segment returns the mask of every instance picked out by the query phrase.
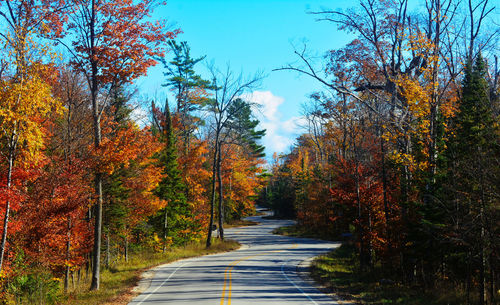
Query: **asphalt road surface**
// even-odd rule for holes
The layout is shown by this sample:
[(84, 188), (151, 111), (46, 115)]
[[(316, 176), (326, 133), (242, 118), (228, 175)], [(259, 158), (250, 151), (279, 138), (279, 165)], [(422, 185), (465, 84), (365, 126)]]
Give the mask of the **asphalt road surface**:
[(227, 238), (236, 240), (243, 244), (241, 248), (235, 251), (179, 261), (163, 266), (157, 270), (149, 288), (143, 293), (135, 298), (129, 305), (155, 304), (224, 305), (277, 305), (338, 304), (328, 296), (322, 293), (302, 279), (297, 272), (297, 266), (306, 259), (328, 252), (338, 244), (309, 239), (280, 236), (270, 233), (275, 228), (292, 224), (292, 221), (263, 219), (259, 216), (247, 218), (262, 223), (256, 226), (229, 229), (225, 231)]

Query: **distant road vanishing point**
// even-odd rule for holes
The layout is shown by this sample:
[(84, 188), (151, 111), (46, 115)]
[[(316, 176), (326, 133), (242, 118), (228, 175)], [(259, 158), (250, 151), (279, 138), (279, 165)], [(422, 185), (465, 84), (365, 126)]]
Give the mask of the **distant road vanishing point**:
[(157, 270), (149, 288), (143, 293), (135, 298), (129, 305), (142, 305), (163, 304), (180, 305), (184, 304), (195, 305), (304, 305), (313, 304), (318, 305), (337, 304), (332, 298), (324, 294), (306, 282), (298, 275), (297, 270), (300, 263), (307, 259), (327, 252), (340, 244), (310, 239), (288, 237), (271, 234), (272, 230), (278, 227), (292, 225), (293, 221), (264, 219), (260, 216), (248, 217), (248, 220), (259, 221), (259, 225), (225, 230), (228, 238), (239, 241), (243, 246), (238, 250), (230, 252), (177, 261), (173, 263), (165, 265)]

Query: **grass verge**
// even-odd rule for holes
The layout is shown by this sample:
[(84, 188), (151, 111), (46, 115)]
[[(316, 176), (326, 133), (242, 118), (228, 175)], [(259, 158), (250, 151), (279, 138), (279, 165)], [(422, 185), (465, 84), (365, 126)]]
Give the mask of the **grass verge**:
[(294, 237), (299, 237), (312, 238), (326, 240), (334, 241), (335, 240), (325, 234), (323, 234), (309, 230), (308, 229), (303, 227), (296, 224), (296, 225), (287, 226), (281, 227), (278, 228), (273, 231), (273, 234), (275, 234)]
[(246, 220), (234, 220), (229, 222), (224, 225), (224, 229), (232, 228), (236, 227), (240, 227), (257, 225), (258, 223), (258, 222)]
[(204, 243), (195, 243), (187, 245), (184, 247), (174, 248), (166, 253), (156, 253), (148, 252), (138, 253), (130, 258), (128, 262), (118, 262), (110, 268), (101, 270), (101, 282), (99, 291), (89, 291), (90, 278), (83, 277), (78, 285), (76, 282), (74, 287), (70, 284), (70, 293), (66, 295), (62, 295), (60, 304), (84, 305), (105, 304), (111, 305), (126, 304), (138, 293), (131, 291), (137, 284), (141, 277), (142, 272), (155, 266), (175, 261), (181, 259), (228, 251), (237, 249), (241, 245), (234, 241), (229, 241), (221, 242), (215, 239), (212, 248), (206, 249)]
[[(368, 304), (373, 305), (392, 304), (425, 305), (463, 304), (463, 296), (461, 292), (443, 287), (430, 291), (425, 291), (420, 287), (414, 287), (403, 285), (394, 280), (384, 278), (385, 273), (381, 265), (376, 265), (370, 272), (361, 272), (358, 264), (356, 248), (352, 245), (344, 244), (325, 255), (316, 257), (311, 264), (310, 276), (328, 291), (336, 294), (341, 300), (340, 304)], [(327, 239), (321, 234), (317, 234), (297, 225), (277, 228), (273, 233), (288, 236)]]
[(446, 289), (443, 287), (425, 291), (420, 287), (403, 285), (394, 280), (383, 278), (384, 273), (380, 265), (374, 267), (373, 271), (365, 272), (360, 272), (356, 257), (356, 250), (353, 246), (344, 244), (337, 249), (325, 255), (317, 257), (313, 262), (311, 266), (311, 277), (345, 301), (354, 304), (382, 304), (433, 305), (458, 304), (462, 304), (464, 299), (460, 292), (451, 289)]

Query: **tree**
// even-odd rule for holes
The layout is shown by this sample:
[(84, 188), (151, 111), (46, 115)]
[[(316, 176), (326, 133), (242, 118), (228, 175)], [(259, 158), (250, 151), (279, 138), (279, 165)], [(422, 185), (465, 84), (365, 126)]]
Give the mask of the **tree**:
[(266, 157), (264, 152), (265, 148), (257, 142), (265, 136), (266, 130), (256, 130), (256, 129), (260, 121), (256, 119), (252, 119), (252, 113), (251, 104), (239, 98), (230, 105), (229, 112), (230, 116), (228, 122), (228, 128), (232, 135), (233, 141), (248, 149), (248, 157), (261, 158)]
[(210, 82), (197, 75), (194, 69), (195, 65), (205, 59), (205, 56), (197, 58), (191, 58), (190, 49), (186, 41), (178, 43), (173, 39), (167, 43), (169, 48), (173, 53), (173, 59), (169, 62), (164, 58), (159, 58), (166, 70), (164, 74), (167, 78), (166, 82), (163, 86), (169, 87), (175, 94), (177, 105), (176, 111), (179, 113), (180, 125), (180, 130), (183, 146), (184, 144), (183, 154), (186, 155), (189, 149), (191, 137), (200, 120), (192, 114), (194, 111), (199, 110), (207, 100), (206, 94), (205, 90), (210, 88)]
[(0, 271), (2, 270), (7, 242), (8, 227), (13, 193), (13, 187), (12, 174), (16, 167), (22, 167), (32, 162), (36, 163), (39, 156), (39, 152), (44, 144), (43, 136), (44, 128), (41, 123), (54, 112), (61, 112), (61, 103), (53, 98), (49, 81), (54, 79), (49, 75), (55, 71), (52, 66), (43, 64), (42, 58), (50, 55), (46, 47), (34, 41), (36, 35), (47, 33), (57, 34), (60, 29), (56, 26), (57, 22), (41, 31), (39, 25), (49, 20), (56, 21), (58, 14), (51, 12), (52, 8), (57, 12), (60, 5), (59, 1), (48, 1), (44, 3), (34, 1), (27, 3), (23, 1), (6, 1), (6, 3), (0, 3), (0, 14), (6, 25), (6, 31), (0, 34), (0, 38), (3, 46), (2, 52), (5, 57), (1, 60), (0, 75), (0, 124), (2, 131), (0, 138), (0, 146), (7, 168), (5, 175), (4, 194), (5, 208), (2, 237), (0, 245)]
[[(187, 230), (189, 222), (192, 216), (185, 195), (185, 187), (177, 159), (177, 152), (176, 137), (174, 133), (168, 102), (166, 100), (164, 108), (163, 119), (161, 122), (157, 116), (155, 121), (162, 125), (160, 138), (163, 143), (163, 147), (158, 156), (158, 165), (162, 170), (162, 178), (155, 190), (155, 195), (166, 202), (166, 206), (161, 210), (156, 220), (156, 227), (161, 227), (163, 238), (163, 252), (165, 252), (170, 238), (177, 243), (184, 243), (188, 240), (179, 236), (182, 230)], [(153, 113), (158, 113), (153, 102)]]
[[(151, 58), (163, 56), (164, 51), (160, 44), (166, 40), (174, 38), (178, 31), (170, 32), (165, 30), (163, 24), (146, 21), (156, 2), (155, 0), (144, 0), (137, 2), (130, 0), (113, 1), (80, 0), (75, 1), (68, 28), (74, 36), (73, 48), (68, 48), (73, 53), (72, 64), (85, 75), (89, 87), (93, 118), (94, 130), (94, 149), (99, 149), (102, 141), (101, 122), (103, 107), (106, 101), (104, 96), (100, 95), (105, 88), (109, 90), (122, 84), (130, 82), (140, 76), (146, 74), (148, 68), (157, 63)], [(102, 190), (102, 169), (95, 168), (95, 191), (96, 195), (93, 263), (92, 290), (99, 290), (102, 214), (103, 195)]]
[[(70, 275), (77, 271), (80, 276), (80, 267), (86, 262), (90, 251), (89, 242), (90, 232), (87, 219), (88, 205), (88, 195), (91, 190), (88, 179), (88, 170), (92, 163), (89, 158), (88, 147), (91, 142), (91, 136), (88, 131), (91, 130), (91, 114), (87, 106), (87, 93), (83, 75), (67, 65), (62, 65), (59, 69), (58, 82), (53, 86), (54, 94), (65, 106), (64, 119), (53, 117), (50, 131), (48, 132), (50, 140), (47, 157), (51, 160), (47, 168), (51, 169), (50, 165), (58, 165), (65, 170), (64, 175), (80, 177), (80, 181), (73, 179), (74, 183), (71, 190), (76, 194), (85, 193), (85, 200), (76, 200), (70, 196), (59, 196), (69, 209), (66, 216), (65, 228), (66, 234), (66, 263), (64, 277), (64, 289), (68, 292)], [(57, 176), (53, 170), (49, 172)], [(63, 183), (70, 184), (64, 180)], [(55, 185), (61, 181), (59, 179)], [(42, 177), (42, 180), (48, 178)]]
[[(462, 93), (456, 117), (452, 120), (454, 127), (454, 136), (450, 139), (449, 156), (451, 162), (450, 171), (450, 179), (455, 183), (450, 187), (458, 203), (459, 210), (465, 211), (469, 214), (464, 220), (462, 232), (458, 232), (465, 242), (475, 246), (469, 247), (468, 252), (472, 255), (468, 263), (477, 265), (479, 270), (479, 304), (485, 304), (488, 289), (487, 285), (488, 273), (492, 282), (493, 280), (491, 265), (495, 266), (494, 257), (489, 255), (496, 248), (494, 236), (495, 224), (495, 197), (499, 192), (500, 162), (498, 158), (500, 154), (500, 140), (498, 132), (498, 122), (493, 116), (488, 83), (486, 79), (486, 63), (479, 52), (474, 64), (469, 60), (465, 69)], [(491, 301), (494, 293), (489, 293)]]
[[(208, 187), (210, 184), (210, 166), (208, 161), (209, 157), (209, 139), (202, 139), (196, 138), (191, 140), (191, 148), (186, 156), (178, 157), (179, 167), (182, 171), (181, 175), (186, 186), (186, 198), (188, 203), (191, 208), (192, 219), (194, 227), (191, 233), (193, 239), (199, 240), (205, 235), (209, 220), (209, 200)], [(182, 143), (178, 147), (178, 151), (182, 150)]]
[(212, 229), (214, 222), (214, 210), (216, 198), (216, 178), (219, 186), (219, 203), (218, 207), (219, 223), (219, 230), (220, 238), (224, 239), (223, 222), (222, 181), (220, 172), (222, 159), (221, 156), (221, 146), (224, 140), (223, 133), (224, 129), (229, 127), (228, 123), (230, 119), (235, 114), (231, 112), (242, 110), (231, 105), (243, 94), (253, 86), (261, 79), (258, 75), (245, 81), (242, 76), (235, 77), (228, 67), (224, 73), (221, 72), (213, 67), (211, 67), (212, 80), (211, 85), (214, 97), (207, 102), (206, 110), (211, 114), (212, 121), (210, 126), (214, 133), (213, 137), (212, 164), (211, 197), (210, 219), (206, 245), (210, 247), (212, 240)]

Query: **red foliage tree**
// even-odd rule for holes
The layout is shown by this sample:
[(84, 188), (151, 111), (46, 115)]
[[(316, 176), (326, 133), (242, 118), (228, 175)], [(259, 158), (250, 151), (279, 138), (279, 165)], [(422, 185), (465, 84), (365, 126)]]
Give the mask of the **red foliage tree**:
[[(86, 76), (90, 91), (94, 125), (94, 145), (96, 149), (100, 149), (102, 139), (101, 124), (101, 118), (103, 107), (102, 100), (99, 96), (103, 89), (116, 87), (124, 83), (130, 82), (138, 77), (146, 74), (148, 68), (156, 63), (153, 57), (158, 56), (163, 56), (164, 52), (162, 45), (166, 40), (174, 38), (178, 31), (171, 32), (165, 30), (163, 23), (153, 23), (147, 20), (156, 2), (155, 0), (144, 0), (140, 1), (126, 0), (115, 1), (111, 0), (98, 1), (94, 0), (80, 0), (75, 1), (68, 28), (74, 36), (72, 64)], [(95, 290), (99, 289), (100, 269), (100, 257), (103, 197), (102, 192), (102, 171), (95, 169), (95, 179), (96, 203), (93, 263), (93, 272), (91, 289)]]

